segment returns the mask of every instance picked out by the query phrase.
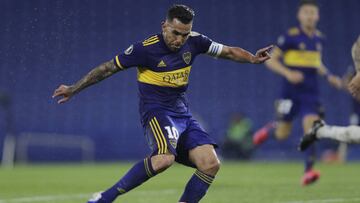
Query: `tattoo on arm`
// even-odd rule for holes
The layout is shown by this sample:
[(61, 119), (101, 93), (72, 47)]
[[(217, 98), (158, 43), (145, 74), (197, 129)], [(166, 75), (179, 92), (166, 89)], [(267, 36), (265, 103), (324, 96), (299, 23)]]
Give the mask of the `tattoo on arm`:
[(87, 87), (97, 83), (114, 74), (119, 71), (121, 70), (115, 65), (113, 60), (110, 60), (98, 66), (93, 69), (86, 75), (80, 80), (73, 85), (72, 84), (73, 93), (75, 94), (79, 92)]

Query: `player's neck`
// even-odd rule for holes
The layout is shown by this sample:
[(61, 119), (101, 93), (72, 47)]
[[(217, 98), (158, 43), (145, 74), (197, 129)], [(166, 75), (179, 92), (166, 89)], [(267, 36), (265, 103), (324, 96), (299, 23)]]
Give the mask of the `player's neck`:
[(301, 25), (301, 27), (300, 25), (301, 29), (307, 36), (312, 37), (314, 36), (316, 31), (316, 27), (309, 27)]

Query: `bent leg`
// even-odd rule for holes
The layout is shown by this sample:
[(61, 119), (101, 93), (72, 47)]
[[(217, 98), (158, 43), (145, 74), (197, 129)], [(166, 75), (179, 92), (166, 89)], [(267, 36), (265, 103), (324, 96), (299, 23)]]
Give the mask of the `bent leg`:
[(133, 189), (145, 182), (159, 173), (163, 171), (172, 165), (175, 159), (175, 156), (171, 154), (162, 154), (160, 155), (156, 155), (150, 158), (146, 158), (143, 160), (135, 164), (119, 181), (110, 188), (101, 194), (102, 198), (100, 202), (108, 203), (109, 202), (113, 202), (118, 196), (128, 192)]
[(275, 132), (275, 136), (277, 140), (281, 141), (287, 139), (291, 132), (292, 128), (292, 122), (286, 121), (278, 121), (276, 127)]
[(205, 144), (207, 145), (202, 145), (195, 148), (189, 151), (189, 159), (194, 163), (197, 168), (197, 170), (191, 178), (187, 184), (184, 192), (180, 200), (180, 202), (192, 203), (196, 203), (200, 201), (205, 195), (220, 168), (220, 162), (214, 149), (213, 145)]

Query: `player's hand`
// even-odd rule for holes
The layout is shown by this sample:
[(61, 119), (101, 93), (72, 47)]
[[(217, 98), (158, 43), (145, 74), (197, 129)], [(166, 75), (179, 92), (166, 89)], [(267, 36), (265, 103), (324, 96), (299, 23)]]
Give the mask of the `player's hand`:
[(360, 101), (360, 75), (359, 73), (355, 73), (357, 74), (353, 77), (348, 86), (349, 91), (353, 97), (359, 101)]
[(285, 75), (287, 76), (285, 76), (288, 81), (293, 84), (298, 84), (302, 82), (303, 82), (304, 78), (304, 76), (302, 72), (293, 70), (291, 70)]
[(342, 89), (343, 85), (343, 81), (337, 76), (333, 75), (329, 75), (327, 78), (328, 82), (334, 87), (338, 89)]
[(260, 49), (257, 51), (254, 57), (253, 63), (260, 64), (258, 63), (263, 63), (267, 60), (271, 58), (271, 57), (270, 53), (269, 53), (274, 46), (272, 45), (269, 46), (261, 49)]
[(59, 97), (59, 96), (62, 97), (61, 99), (56, 102), (59, 104), (61, 104), (67, 102), (74, 94), (72, 87), (73, 86), (61, 85), (54, 91), (54, 92), (52, 96), (52, 98)]

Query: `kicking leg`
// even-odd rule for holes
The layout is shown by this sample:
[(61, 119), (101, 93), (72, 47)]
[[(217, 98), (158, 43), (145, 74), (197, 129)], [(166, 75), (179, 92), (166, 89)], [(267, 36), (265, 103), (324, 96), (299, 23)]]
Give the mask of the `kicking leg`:
[(101, 194), (101, 198), (93, 203), (109, 203), (114, 201), (118, 196), (123, 194), (131, 190), (145, 182), (159, 173), (165, 170), (171, 166), (175, 160), (175, 156), (171, 154), (162, 154), (158, 155), (150, 157), (152, 158), (147, 158), (135, 164), (117, 183), (107, 190)]
[(149, 121), (149, 125), (146, 126), (145, 133), (148, 139), (147, 139), (153, 151), (151, 158), (147, 158), (137, 163), (115, 184), (110, 188), (101, 194), (100, 200), (92, 201), (87, 202), (90, 203), (109, 203), (114, 201), (118, 196), (123, 194), (133, 189), (148, 180), (152, 177), (165, 170), (173, 164), (175, 160), (175, 155), (176, 153), (174, 148), (172, 148), (168, 139), (169, 137), (164, 134), (165, 126), (172, 122), (170, 117), (160, 113), (156, 116), (152, 117)]
[(190, 160), (194, 163), (197, 168), (197, 170), (191, 178), (187, 184), (184, 192), (179, 202), (186, 203), (195, 203), (199, 202), (206, 193), (211, 184), (220, 168), (220, 162), (212, 145), (207, 144), (205, 145), (199, 146), (189, 151), (189, 156)]

